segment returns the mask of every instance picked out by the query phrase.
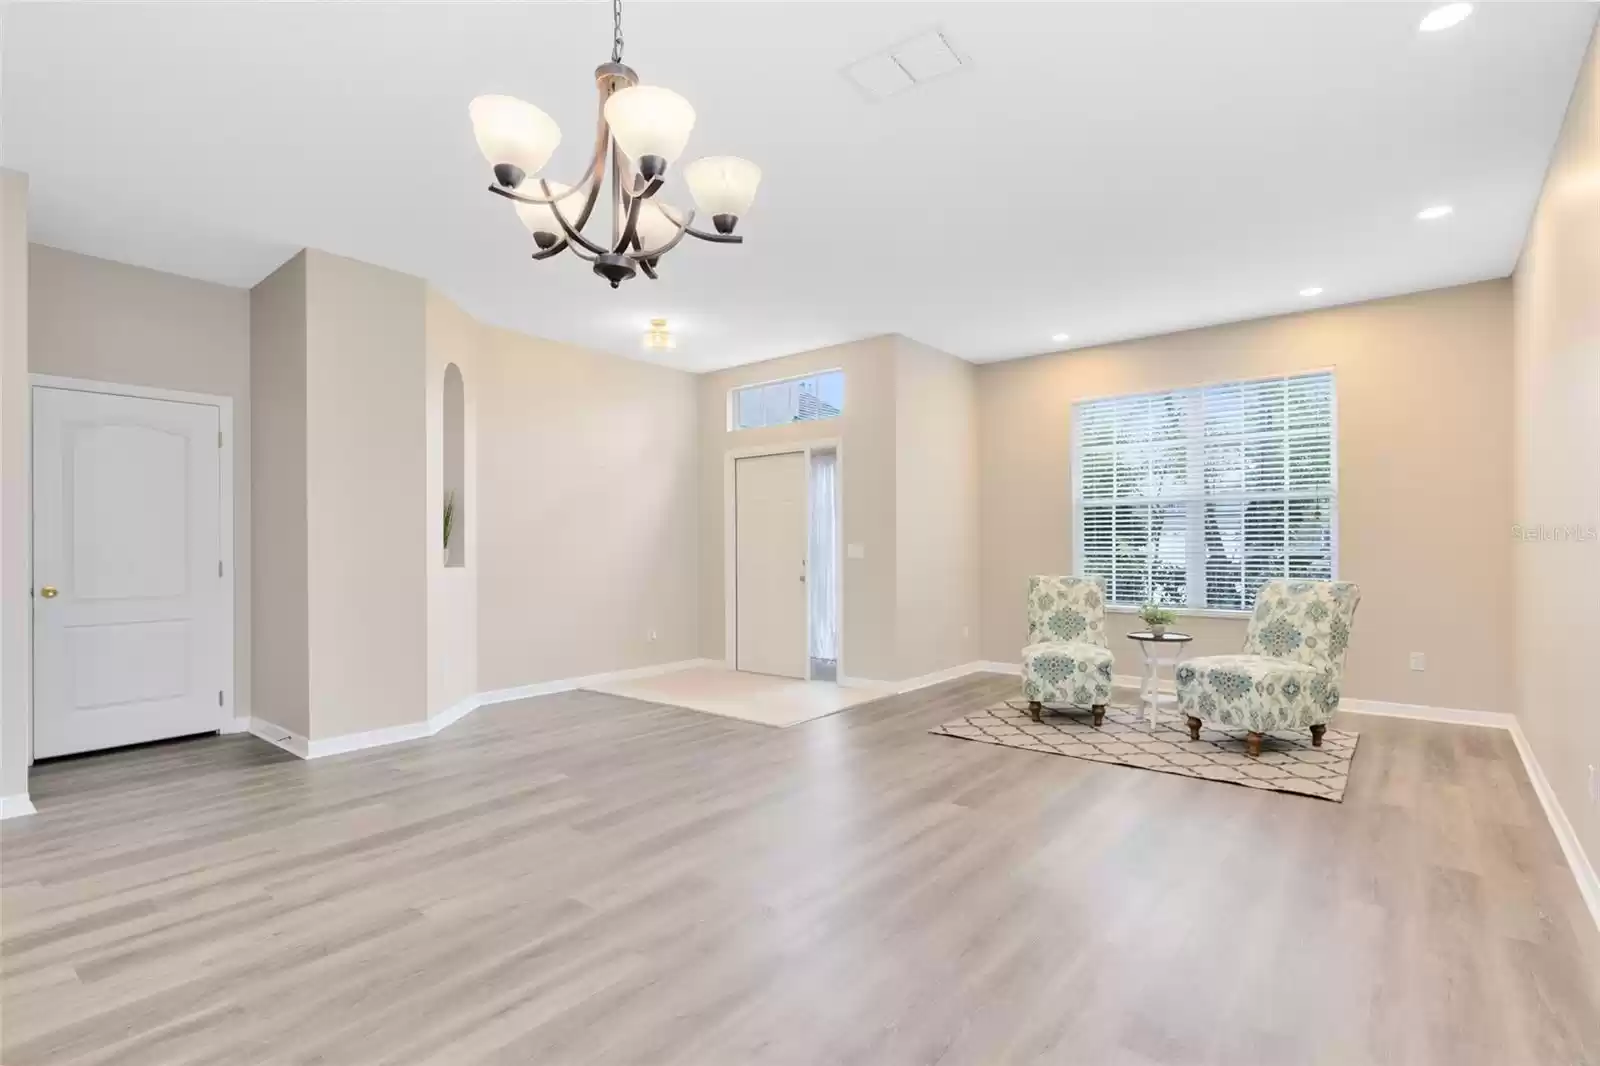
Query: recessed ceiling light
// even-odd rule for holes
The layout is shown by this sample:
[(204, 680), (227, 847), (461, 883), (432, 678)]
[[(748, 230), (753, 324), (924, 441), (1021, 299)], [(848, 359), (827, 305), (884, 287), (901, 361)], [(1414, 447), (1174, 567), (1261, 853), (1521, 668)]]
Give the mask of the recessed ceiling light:
[(1066, 333), (1057, 333), (1052, 335), (1051, 339), (1053, 342), (1060, 343), (1066, 342), (1070, 339), (1070, 335)]
[(1300, 290), (1300, 295), (1306, 297), (1313, 297), (1319, 295), (1324, 291), (1322, 287), (1318, 286), (1313, 286)]
[(1449, 205), (1434, 205), (1421, 210), (1416, 217), (1421, 220), (1437, 220), (1453, 214), (1453, 207)]
[(1473, 5), (1469, 3), (1452, 3), (1435, 8), (1426, 15), (1418, 25), (1421, 32), (1434, 32), (1446, 29), (1459, 24), (1471, 14)]

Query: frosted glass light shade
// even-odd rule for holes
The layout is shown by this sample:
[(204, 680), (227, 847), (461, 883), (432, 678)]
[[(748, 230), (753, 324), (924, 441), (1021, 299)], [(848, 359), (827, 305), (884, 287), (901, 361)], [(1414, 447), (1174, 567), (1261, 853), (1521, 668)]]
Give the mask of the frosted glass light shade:
[[(514, 202), (517, 215), (527, 229), (532, 233), (543, 232), (563, 237), (564, 233), (551, 204), (534, 204)], [(571, 196), (561, 201), (560, 206), (564, 217), (575, 224), (583, 201), (582, 196)], [(516, 191), (520, 194), (541, 197), (546, 197), (539, 181), (523, 181)], [(570, 186), (552, 181), (544, 183), (549, 186), (549, 198), (558, 197), (570, 191)]]
[(650, 199), (641, 202), (636, 228), (639, 246), (642, 251), (649, 251), (662, 247), (674, 238), (684, 217), (683, 210)]
[(683, 173), (698, 208), (704, 214), (714, 216), (721, 215), (744, 216), (753, 201), (761, 176), (761, 170), (754, 164), (739, 157), (705, 157), (688, 164)]
[(468, 107), (476, 140), (481, 152), (491, 165), (506, 163), (519, 167), (528, 178), (534, 176), (545, 166), (561, 140), (561, 133), (555, 121), (537, 107), (512, 97), (500, 95), (488, 95), (475, 98)]
[(604, 115), (613, 137), (623, 153), (636, 162), (646, 155), (659, 157), (669, 164), (682, 153), (695, 121), (695, 110), (683, 97), (670, 90), (656, 86), (635, 85), (611, 94), (604, 106)]

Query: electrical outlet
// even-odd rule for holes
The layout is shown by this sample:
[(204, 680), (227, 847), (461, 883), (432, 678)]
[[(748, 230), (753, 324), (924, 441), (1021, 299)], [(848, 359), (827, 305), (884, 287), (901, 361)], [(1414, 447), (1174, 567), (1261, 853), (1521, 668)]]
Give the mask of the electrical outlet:
[(1588, 769), (1588, 790), (1591, 803), (1600, 804), (1600, 772), (1594, 764), (1589, 764)]
[(1409, 660), (1409, 666), (1412, 671), (1424, 671), (1426, 668), (1426, 660), (1425, 653), (1415, 651), (1410, 653)]
[(970, 638), (970, 626), (964, 626), (962, 630), (962, 634), (963, 638)]

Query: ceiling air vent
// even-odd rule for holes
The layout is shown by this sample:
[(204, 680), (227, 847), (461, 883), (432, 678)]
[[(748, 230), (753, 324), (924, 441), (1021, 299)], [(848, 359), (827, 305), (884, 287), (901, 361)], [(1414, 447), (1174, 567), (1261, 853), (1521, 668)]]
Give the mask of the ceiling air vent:
[(870, 100), (880, 100), (894, 96), (960, 69), (966, 64), (941, 31), (929, 31), (882, 52), (854, 62), (844, 69), (845, 76)]

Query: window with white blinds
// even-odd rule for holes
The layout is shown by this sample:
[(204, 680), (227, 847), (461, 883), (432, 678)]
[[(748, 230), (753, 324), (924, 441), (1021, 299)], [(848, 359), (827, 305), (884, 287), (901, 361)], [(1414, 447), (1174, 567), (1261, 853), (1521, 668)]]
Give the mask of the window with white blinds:
[(1337, 574), (1335, 394), (1331, 371), (1149, 394), (1082, 401), (1073, 408), (1076, 573), (1103, 576), (1112, 604), (1136, 605), (1151, 601), (1179, 607), (1240, 611), (1252, 609), (1258, 587), (1275, 576), (1330, 579)]

